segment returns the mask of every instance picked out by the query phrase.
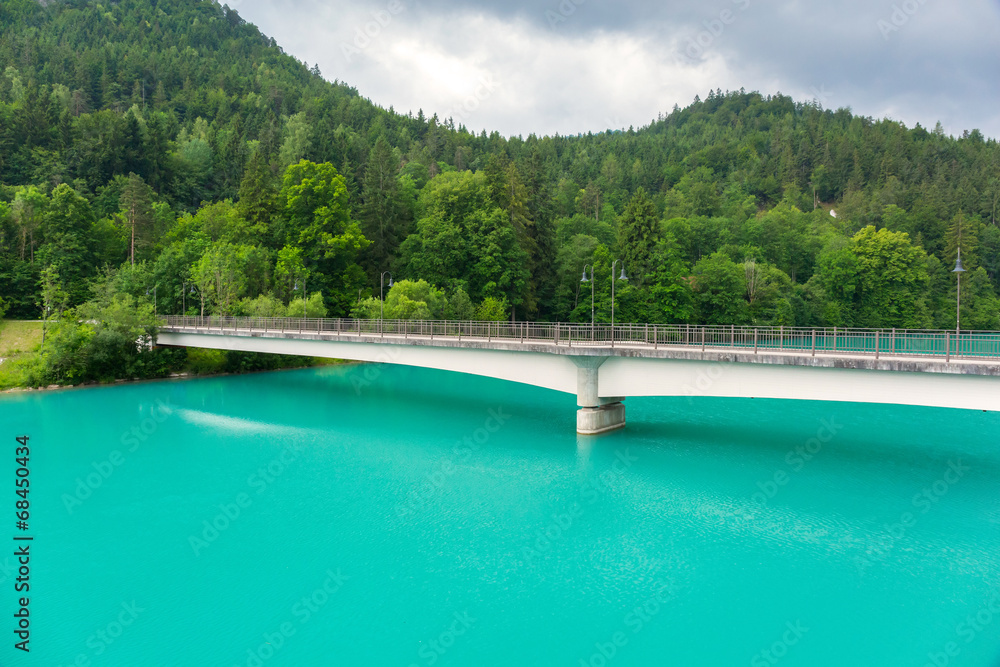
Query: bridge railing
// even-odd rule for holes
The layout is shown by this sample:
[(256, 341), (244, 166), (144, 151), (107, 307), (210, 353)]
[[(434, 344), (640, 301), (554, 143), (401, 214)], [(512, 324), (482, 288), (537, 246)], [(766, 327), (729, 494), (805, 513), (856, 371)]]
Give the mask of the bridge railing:
[(364, 338), (449, 338), (572, 346), (679, 347), (718, 351), (730, 350), (766, 354), (824, 354), (955, 358), (1000, 360), (1000, 332), (880, 329), (726, 326), (627, 324), (569, 324), (565, 323), (397, 320), (370, 320), (347, 318), (291, 318), (166, 316), (164, 330), (243, 335), (265, 332), (305, 333)]

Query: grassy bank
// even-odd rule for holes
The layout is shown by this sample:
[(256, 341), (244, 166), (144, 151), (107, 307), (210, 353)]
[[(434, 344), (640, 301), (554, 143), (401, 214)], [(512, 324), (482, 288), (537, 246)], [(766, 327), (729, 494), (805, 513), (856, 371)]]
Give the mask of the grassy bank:
[(0, 320), (0, 359), (4, 359), (0, 364), (0, 390), (23, 386), (24, 381), (17, 363), (29, 357), (36, 355), (42, 339), (42, 323), (33, 321)]
[[(179, 373), (197, 376), (253, 372), (293, 368), (322, 366), (343, 363), (337, 360), (251, 353), (195, 349), (175, 350), (165, 367), (152, 375), (146, 375), (141, 379), (153, 379)], [(0, 391), (37, 386), (46, 382), (32, 381), (31, 369), (37, 369), (44, 361), (39, 357), (42, 338), (42, 323), (30, 321), (0, 320)], [(115, 378), (128, 380), (137, 378)]]

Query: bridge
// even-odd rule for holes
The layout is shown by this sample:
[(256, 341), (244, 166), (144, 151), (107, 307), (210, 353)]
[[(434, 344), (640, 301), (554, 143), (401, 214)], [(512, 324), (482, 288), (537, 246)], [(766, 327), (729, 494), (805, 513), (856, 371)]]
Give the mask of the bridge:
[(552, 323), (169, 316), (159, 330), (157, 345), (246, 351), (408, 365), (486, 376), (548, 388), (578, 396), (577, 431), (582, 434), (599, 434), (625, 426), (625, 398), (639, 396), (696, 396), (788, 399), (913, 405), (994, 411), (1000, 409), (1000, 332), (967, 332), (915, 330), (625, 324), (621, 325)]

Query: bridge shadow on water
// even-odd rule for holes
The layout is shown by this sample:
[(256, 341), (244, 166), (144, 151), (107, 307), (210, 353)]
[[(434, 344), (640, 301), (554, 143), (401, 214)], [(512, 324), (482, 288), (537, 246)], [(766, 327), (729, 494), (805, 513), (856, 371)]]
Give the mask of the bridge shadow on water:
[(1000, 413), (926, 407), (764, 399), (682, 398), (630, 399), (625, 402), (629, 410), (626, 430), (631, 437), (655, 447), (694, 451), (720, 448), (772, 455), (781, 459), (796, 448), (820, 446), (824, 457), (833, 456), (856, 465), (891, 459), (899, 465), (937, 471), (951, 459), (959, 457), (975, 467), (1000, 472)]
[(855, 466), (888, 460), (910, 468), (937, 471), (954, 457), (980, 468), (1000, 472), (1000, 413), (893, 405), (765, 399), (663, 397), (626, 399), (627, 425), (623, 430), (599, 436), (575, 436), (576, 399), (573, 395), (502, 380), (445, 371), (387, 364), (348, 364), (335, 366), (244, 376), (233, 390), (250, 389), (259, 381), (287, 398), (294, 397), (294, 422), (304, 424), (330, 417), (331, 410), (358, 418), (379, 419), (389, 405), (426, 418), (423, 428), (453, 432), (480, 426), (488, 410), (501, 408), (514, 416), (521, 427), (546, 433), (551, 446), (563, 447), (562, 441), (591, 440), (602, 448), (624, 446), (668, 450), (679, 454), (718, 451), (752, 457), (765, 456), (779, 461), (796, 448), (821, 445), (824, 457), (835, 457)]

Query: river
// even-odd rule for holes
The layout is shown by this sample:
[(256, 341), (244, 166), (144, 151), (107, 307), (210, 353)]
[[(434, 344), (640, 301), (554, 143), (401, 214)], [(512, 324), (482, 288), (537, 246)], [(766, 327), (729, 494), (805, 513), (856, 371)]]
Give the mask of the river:
[[(575, 435), (575, 397), (491, 379), (407, 367), (350, 365), (294, 371), (0, 396), (0, 438), (7, 440), (7, 541), (17, 533), (35, 537), (30, 544), (30, 654), (14, 649), (17, 563), (12, 546), (0, 561), (0, 607), (5, 610), (3, 665), (410, 666), (452, 665), (627, 666), (666, 665), (914, 665), (1000, 666), (1000, 413), (854, 404), (685, 398), (627, 399), (628, 428), (594, 439)], [(30, 527), (22, 533), (14, 528), (15, 436), (30, 436)]]

